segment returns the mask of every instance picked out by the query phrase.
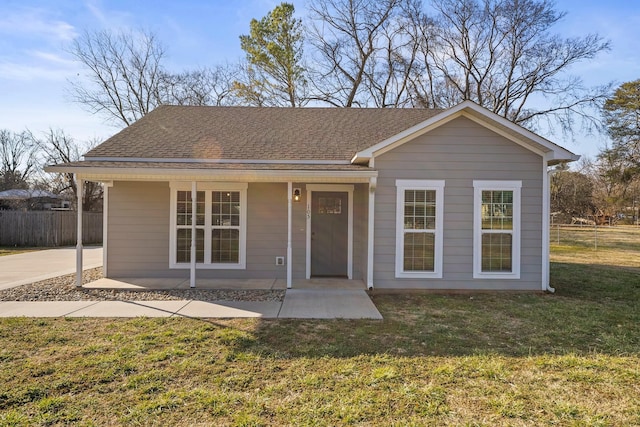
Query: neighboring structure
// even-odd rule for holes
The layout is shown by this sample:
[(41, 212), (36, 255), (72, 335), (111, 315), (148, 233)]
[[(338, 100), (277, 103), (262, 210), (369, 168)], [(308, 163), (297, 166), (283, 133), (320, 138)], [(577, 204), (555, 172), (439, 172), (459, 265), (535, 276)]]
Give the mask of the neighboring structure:
[(11, 190), (0, 191), (0, 210), (47, 210), (64, 208), (68, 210), (70, 204), (60, 196), (48, 191), (35, 189), (31, 190), (27, 189), (9, 189)]
[(114, 278), (141, 277), (190, 277), (193, 287), (199, 278), (247, 279), (256, 278), (286, 279), (288, 287), (296, 287), (296, 281), (316, 277), (343, 277), (363, 282), (369, 288), (405, 289), (548, 290), (548, 229), (549, 215), (548, 166), (559, 162), (578, 160), (578, 156), (469, 101), (447, 110), (397, 109), (278, 108), (162, 106), (87, 153), (84, 161), (47, 167), (48, 172), (75, 173), (79, 183), (96, 180), (105, 183), (104, 228), (105, 275)]

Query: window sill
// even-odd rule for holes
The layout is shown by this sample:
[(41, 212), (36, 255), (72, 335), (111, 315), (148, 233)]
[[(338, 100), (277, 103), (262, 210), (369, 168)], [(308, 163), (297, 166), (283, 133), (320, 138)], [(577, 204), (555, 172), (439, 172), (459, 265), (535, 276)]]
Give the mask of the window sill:
[(520, 274), (518, 273), (474, 273), (473, 278), (476, 279), (520, 279)]
[[(207, 270), (207, 269), (226, 270), (242, 270), (246, 269), (246, 264), (212, 264), (196, 263), (196, 269)], [(173, 263), (168, 267), (171, 269), (190, 269), (192, 264), (188, 263)]]

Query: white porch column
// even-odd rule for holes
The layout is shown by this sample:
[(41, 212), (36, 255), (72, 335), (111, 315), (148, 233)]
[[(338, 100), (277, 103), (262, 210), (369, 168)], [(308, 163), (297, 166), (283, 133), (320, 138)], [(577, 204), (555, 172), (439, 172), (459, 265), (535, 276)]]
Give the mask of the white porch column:
[(377, 178), (371, 177), (369, 184), (368, 209), (367, 255), (367, 288), (371, 290), (373, 287), (374, 255), (374, 222), (375, 200), (375, 193), (377, 181)]
[(83, 179), (76, 174), (75, 176), (77, 199), (77, 234), (76, 257), (76, 287), (82, 287), (83, 263), (83, 242), (82, 244), (83, 236), (83, 195), (84, 183)]
[(292, 182), (288, 182), (288, 191), (287, 195), (288, 205), (287, 245), (286, 270), (287, 268), (287, 288), (292, 288), (292, 196), (293, 189), (292, 186)]
[(111, 181), (109, 182), (103, 182), (103, 245), (103, 276), (106, 277), (108, 276), (108, 270), (107, 266), (108, 262), (108, 258), (107, 254), (108, 250), (108, 226), (109, 196), (109, 188), (113, 186), (113, 182)]
[(192, 181), (192, 185), (191, 194), (192, 203), (191, 210), (192, 208), (191, 229), (191, 241), (190, 264), (190, 287), (193, 288), (196, 286), (196, 241), (197, 203), (197, 185), (196, 181)]

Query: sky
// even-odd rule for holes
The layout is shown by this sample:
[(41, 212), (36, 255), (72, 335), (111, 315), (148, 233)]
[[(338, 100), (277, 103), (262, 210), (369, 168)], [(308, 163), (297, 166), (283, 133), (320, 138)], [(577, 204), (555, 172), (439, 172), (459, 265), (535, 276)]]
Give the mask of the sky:
[[(69, 99), (69, 81), (84, 72), (80, 64), (74, 61), (68, 51), (71, 42), (85, 30), (149, 30), (155, 33), (167, 50), (166, 66), (171, 71), (180, 71), (237, 61), (243, 57), (238, 36), (248, 33), (250, 19), (262, 17), (276, 6), (281, 0), (42, 0), (0, 0), (0, 128), (18, 132), (27, 129), (40, 135), (50, 128), (61, 129), (78, 141), (104, 140), (118, 131), (119, 127), (106, 123), (102, 116), (93, 115)], [(640, 78), (640, 0), (556, 0), (556, 10), (568, 12), (566, 16), (556, 27), (557, 34), (566, 37), (578, 37), (595, 32), (611, 42), (612, 49), (587, 63), (582, 63), (570, 70), (572, 74), (581, 77), (587, 85), (600, 85), (613, 82), (617, 85)], [(594, 157), (608, 140), (598, 135), (576, 135), (572, 137), (542, 132), (543, 136), (579, 154)], [(288, 0), (296, 6), (297, 15), (304, 18), (306, 0)]]

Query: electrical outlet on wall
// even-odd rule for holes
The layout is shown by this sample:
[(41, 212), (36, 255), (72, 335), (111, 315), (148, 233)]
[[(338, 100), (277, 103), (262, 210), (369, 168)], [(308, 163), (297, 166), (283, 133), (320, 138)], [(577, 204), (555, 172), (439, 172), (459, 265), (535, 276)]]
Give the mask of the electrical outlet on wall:
[(285, 265), (285, 257), (281, 256), (278, 256), (277, 255), (275, 264), (279, 266), (281, 266)]

